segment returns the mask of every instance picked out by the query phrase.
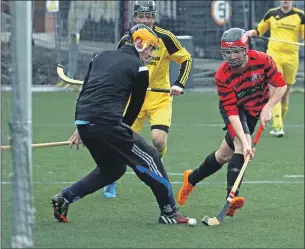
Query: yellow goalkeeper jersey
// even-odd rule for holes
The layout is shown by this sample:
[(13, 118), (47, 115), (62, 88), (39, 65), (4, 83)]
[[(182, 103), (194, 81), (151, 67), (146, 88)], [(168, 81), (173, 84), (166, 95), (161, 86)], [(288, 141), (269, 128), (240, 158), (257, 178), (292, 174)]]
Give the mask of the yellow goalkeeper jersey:
[[(258, 25), (257, 29), (258, 35), (263, 35), (270, 28), (270, 37), (282, 40), (294, 42), (298, 42), (300, 33), (304, 42), (304, 30), (305, 20), (304, 11), (294, 7), (289, 13), (283, 13), (279, 6), (278, 8), (274, 8), (267, 11), (264, 17)], [(299, 50), (299, 46), (276, 41), (269, 40), (268, 46), (268, 50), (272, 52), (278, 53), (282, 52), (286, 54), (297, 54)]]
[[(179, 86), (184, 87), (186, 83), (191, 70), (192, 64), (192, 60), (191, 55), (180, 43), (174, 34), (167, 30), (161, 28), (155, 25), (152, 30), (158, 35), (159, 39), (159, 49), (153, 52), (153, 57), (147, 66), (149, 70), (149, 88), (161, 88), (168, 89), (171, 87), (171, 83), (175, 84)], [(169, 94), (153, 92), (148, 91), (146, 95), (142, 110), (154, 108), (158, 107), (158, 105), (164, 101), (170, 100), (171, 98)], [(180, 66), (179, 75), (175, 82), (170, 82), (170, 77), (169, 70), (171, 60), (181, 65)], [(118, 46), (119, 48), (125, 41), (125, 35), (119, 43)]]

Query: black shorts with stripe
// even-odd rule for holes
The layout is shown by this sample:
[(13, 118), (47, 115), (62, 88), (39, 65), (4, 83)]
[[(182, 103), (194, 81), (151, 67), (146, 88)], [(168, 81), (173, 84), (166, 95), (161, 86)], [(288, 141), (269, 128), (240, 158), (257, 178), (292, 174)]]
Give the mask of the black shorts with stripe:
[[(257, 118), (250, 115), (245, 109), (241, 108), (239, 108), (239, 116), (243, 129), (244, 133), (252, 135), (255, 129), (258, 120)], [(222, 129), (227, 131), (225, 135), (225, 139), (227, 143), (232, 150), (234, 150), (234, 145), (233, 140), (236, 135), (230, 123), (227, 115), (224, 109), (220, 107), (220, 112), (226, 126)]]

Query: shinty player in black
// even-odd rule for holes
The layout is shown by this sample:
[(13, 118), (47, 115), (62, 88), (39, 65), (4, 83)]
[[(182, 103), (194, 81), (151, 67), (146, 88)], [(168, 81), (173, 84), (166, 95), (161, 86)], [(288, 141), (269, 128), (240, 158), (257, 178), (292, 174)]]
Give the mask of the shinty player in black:
[[(127, 164), (132, 168), (140, 180), (150, 187), (157, 200), (161, 212), (158, 223), (171, 224), (187, 223), (189, 219), (177, 211), (176, 204), (172, 191), (171, 185), (157, 150), (146, 142), (142, 137), (130, 128), (137, 116), (142, 106), (148, 85), (149, 74), (146, 65), (152, 55), (152, 50), (158, 48), (159, 43), (157, 35), (147, 26), (140, 24), (131, 28), (129, 34), (130, 40), (119, 49), (106, 51), (99, 54), (90, 62), (89, 69), (84, 81), (83, 87), (77, 100), (75, 117), (77, 128), (74, 134), (73, 142), (78, 146), (81, 142), (86, 146), (97, 165), (97, 167), (81, 180), (66, 188), (52, 198), (52, 202), (54, 210), (54, 217), (61, 222), (68, 222), (68, 209), (70, 204), (90, 194), (119, 179), (127, 171)], [(131, 94), (131, 99), (125, 114), (124, 111)]]

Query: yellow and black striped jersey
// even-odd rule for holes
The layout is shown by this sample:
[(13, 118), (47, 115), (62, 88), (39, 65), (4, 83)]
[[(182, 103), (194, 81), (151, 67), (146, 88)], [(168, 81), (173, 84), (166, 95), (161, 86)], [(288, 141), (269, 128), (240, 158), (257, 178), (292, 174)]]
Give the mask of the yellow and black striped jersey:
[[(273, 8), (267, 11), (264, 17), (258, 25), (257, 28), (258, 35), (263, 35), (270, 28), (270, 37), (275, 38), (282, 40), (294, 42), (298, 42), (300, 34), (304, 42), (304, 30), (305, 20), (304, 11), (297, 8), (293, 7), (293, 9), (287, 13), (285, 13), (279, 8)], [(268, 50), (278, 53), (282, 52), (285, 53), (298, 53), (300, 47), (295, 45), (270, 40), (268, 44)]]
[(174, 34), (167, 30), (161, 28), (157, 26), (153, 26), (153, 30), (158, 36), (160, 41), (160, 45), (158, 50), (154, 52), (153, 57), (148, 66), (150, 74), (150, 87), (166, 88), (170, 88), (169, 69), (171, 60), (181, 65), (178, 78), (174, 83), (183, 87), (185, 86), (187, 80), (191, 70), (192, 63), (192, 59), (190, 54), (180, 43)]
[[(180, 43), (174, 34), (167, 30), (161, 28), (157, 26), (153, 26), (153, 31), (158, 35), (160, 44), (158, 50), (154, 51), (152, 59), (147, 66), (149, 70), (149, 87), (154, 88), (170, 88), (170, 78), (169, 74), (170, 62), (173, 61), (181, 65), (180, 68), (178, 77), (174, 83), (179, 86), (184, 87), (190, 73), (192, 65), (192, 59), (190, 54)], [(125, 42), (127, 37), (124, 35), (118, 44), (120, 48)]]

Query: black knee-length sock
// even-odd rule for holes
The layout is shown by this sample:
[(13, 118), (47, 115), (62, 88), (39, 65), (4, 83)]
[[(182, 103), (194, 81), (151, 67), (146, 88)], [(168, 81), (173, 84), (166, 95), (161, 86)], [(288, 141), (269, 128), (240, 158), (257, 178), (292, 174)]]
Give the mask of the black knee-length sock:
[[(232, 188), (235, 182), (242, 167), (244, 162), (244, 158), (243, 154), (234, 153), (229, 163), (228, 162), (227, 175), (227, 196), (229, 195)], [(236, 191), (235, 195), (238, 196), (240, 188), (241, 183), (240, 183)]]
[(202, 180), (207, 177), (213, 174), (222, 168), (222, 164), (221, 164), (217, 161), (215, 156), (215, 152), (214, 152), (209, 155), (208, 155), (203, 163), (189, 175), (189, 183), (190, 183), (194, 186)]

